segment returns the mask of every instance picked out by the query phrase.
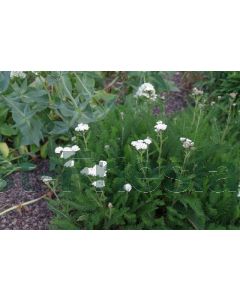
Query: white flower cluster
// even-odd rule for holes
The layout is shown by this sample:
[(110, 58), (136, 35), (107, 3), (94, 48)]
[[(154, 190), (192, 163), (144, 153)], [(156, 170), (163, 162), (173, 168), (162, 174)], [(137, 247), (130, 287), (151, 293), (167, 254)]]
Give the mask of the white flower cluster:
[(156, 92), (154, 86), (150, 83), (145, 83), (141, 85), (138, 89), (135, 95), (137, 97), (142, 97), (142, 96), (147, 98), (153, 101), (155, 101), (157, 97)]
[(88, 124), (80, 123), (79, 123), (75, 129), (75, 131), (80, 132), (88, 131), (89, 129), (89, 125)]
[[(107, 172), (107, 163), (108, 162), (100, 160), (102, 161), (99, 161), (98, 165), (96, 165), (91, 168), (89, 168), (85, 167), (81, 172), (81, 174), (89, 176), (100, 177), (102, 178), (106, 176)], [(99, 180), (95, 181), (91, 184), (97, 188), (101, 188), (105, 187), (105, 181), (103, 180)]]
[[(100, 160), (98, 164), (91, 168), (84, 168), (81, 172), (81, 174), (89, 176), (100, 177), (105, 177), (107, 173), (107, 163), (108, 162)], [(97, 188), (104, 188), (105, 186), (105, 181), (103, 180), (99, 180), (92, 182), (92, 185)]]
[(105, 181), (103, 180), (99, 180), (95, 181), (91, 184), (97, 188), (104, 188), (105, 186)]
[(76, 145), (75, 145), (71, 147), (59, 147), (55, 148), (55, 152), (56, 154), (60, 154), (60, 157), (66, 159), (72, 156), (78, 151), (81, 149)]
[(12, 71), (11, 70), (10, 75), (11, 78), (16, 77), (24, 79), (26, 76), (26, 74), (24, 72), (20, 71)]
[(75, 163), (74, 160), (70, 160), (68, 161), (63, 165), (66, 167), (70, 168), (74, 167)]
[(132, 140), (131, 145), (137, 149), (135, 150), (146, 150), (148, 148), (148, 144), (149, 146), (152, 142), (151, 138), (147, 137), (146, 139), (142, 140), (133, 141)]
[(123, 187), (123, 188), (126, 192), (130, 192), (132, 189), (132, 185), (128, 183), (126, 183)]
[(180, 140), (182, 142), (182, 146), (186, 149), (192, 149), (194, 145), (194, 141), (193, 143), (190, 139), (183, 137), (181, 137)]
[(162, 131), (165, 131), (167, 129), (167, 125), (162, 122), (163, 121), (158, 121), (154, 127), (156, 132), (159, 133)]
[(195, 87), (194, 87), (192, 91), (192, 95), (198, 96), (199, 95), (203, 95), (203, 91), (198, 89)]
[(233, 92), (229, 94), (232, 99), (235, 99), (237, 95), (238, 94)]

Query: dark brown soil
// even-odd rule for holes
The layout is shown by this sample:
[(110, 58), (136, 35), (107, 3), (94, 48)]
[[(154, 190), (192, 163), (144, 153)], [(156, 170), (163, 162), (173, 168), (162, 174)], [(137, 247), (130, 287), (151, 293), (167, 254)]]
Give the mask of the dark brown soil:
[[(37, 198), (47, 193), (46, 186), (40, 181), (40, 176), (49, 174), (47, 161), (42, 161), (38, 163), (38, 167), (34, 171), (21, 173), (18, 172), (9, 176), (8, 181), (8, 185), (4, 192), (0, 192), (0, 212), (15, 205)], [(23, 208), (19, 211), (13, 211), (6, 214), (0, 217), (0, 230), (15, 229), (19, 230), (34, 229), (43, 230), (48, 229), (52, 214), (48, 208), (47, 200), (43, 199), (35, 203), (29, 205), (25, 208), (27, 209)]]
[(165, 97), (166, 99), (166, 112), (167, 114), (171, 114), (180, 110), (184, 109), (187, 105), (187, 97), (189, 93), (189, 86), (184, 85), (184, 72), (175, 72), (171, 79), (175, 84), (179, 91), (166, 93)]

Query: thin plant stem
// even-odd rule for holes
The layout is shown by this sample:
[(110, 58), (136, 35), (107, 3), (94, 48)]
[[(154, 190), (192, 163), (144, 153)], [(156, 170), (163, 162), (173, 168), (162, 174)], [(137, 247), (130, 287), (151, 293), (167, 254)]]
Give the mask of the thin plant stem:
[(232, 103), (231, 101), (230, 104), (228, 112), (228, 116), (225, 128), (224, 127), (223, 133), (221, 138), (221, 142), (222, 144), (224, 140), (227, 133), (229, 129), (229, 126), (231, 119)]
[(163, 140), (161, 131), (159, 135), (160, 143), (159, 153), (158, 160), (159, 172), (160, 174), (161, 162), (161, 158), (162, 152)]
[(5, 214), (18, 209), (26, 206), (37, 202), (45, 198), (47, 198), (47, 195), (49, 194), (44, 194), (44, 195), (35, 199), (30, 200), (26, 202), (21, 203), (5, 210), (1, 212), (0, 211), (0, 216), (6, 215)]
[(87, 141), (87, 140), (84, 133), (83, 132), (83, 137), (85, 148), (85, 150), (88, 150)]
[(197, 124), (194, 137), (194, 141), (196, 138), (199, 127), (200, 122), (202, 114), (202, 109), (200, 109), (199, 116), (198, 117)]

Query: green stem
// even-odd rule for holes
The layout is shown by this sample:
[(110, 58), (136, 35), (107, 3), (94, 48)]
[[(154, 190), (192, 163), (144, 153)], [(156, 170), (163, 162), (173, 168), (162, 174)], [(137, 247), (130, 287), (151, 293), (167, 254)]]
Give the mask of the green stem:
[(196, 138), (197, 134), (200, 122), (202, 114), (202, 109), (200, 109), (200, 110), (197, 123), (196, 130), (195, 129), (194, 141)]
[(159, 140), (160, 138), (160, 144), (159, 153), (158, 160), (159, 172), (160, 174), (161, 160), (162, 151), (163, 141), (162, 134), (160, 131)]
[(231, 102), (229, 107), (228, 116), (225, 128), (224, 129), (221, 139), (221, 143), (223, 143), (224, 140), (227, 133), (229, 129), (229, 125), (231, 120), (231, 114), (232, 106), (232, 102)]
[(84, 133), (83, 134), (83, 141), (84, 139), (85, 150), (88, 150), (87, 144), (87, 140)]

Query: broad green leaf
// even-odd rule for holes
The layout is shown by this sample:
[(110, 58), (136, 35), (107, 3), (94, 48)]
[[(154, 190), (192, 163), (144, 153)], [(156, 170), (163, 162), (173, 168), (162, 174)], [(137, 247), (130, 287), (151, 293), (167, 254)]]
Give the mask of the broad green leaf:
[(10, 137), (11, 136), (16, 135), (17, 131), (16, 129), (15, 129), (11, 126), (7, 124), (2, 124), (4, 125), (0, 125), (0, 133), (1, 135)]
[(5, 92), (3, 91), (7, 90), (9, 84), (10, 78), (10, 72), (8, 71), (1, 71), (0, 74), (0, 93)]
[(3, 157), (7, 158), (9, 154), (9, 149), (8, 145), (4, 142), (1, 142), (0, 145), (0, 152), (3, 156)]
[(45, 144), (41, 146), (40, 151), (40, 153), (41, 157), (45, 159), (47, 157), (48, 153), (48, 142), (45, 143)]
[(23, 162), (25, 163), (22, 163), (18, 165), (21, 170), (24, 171), (31, 171), (35, 169), (36, 167), (36, 165), (32, 163), (28, 162)]
[(0, 178), (0, 191), (1, 191), (7, 186), (7, 182), (4, 180)]

